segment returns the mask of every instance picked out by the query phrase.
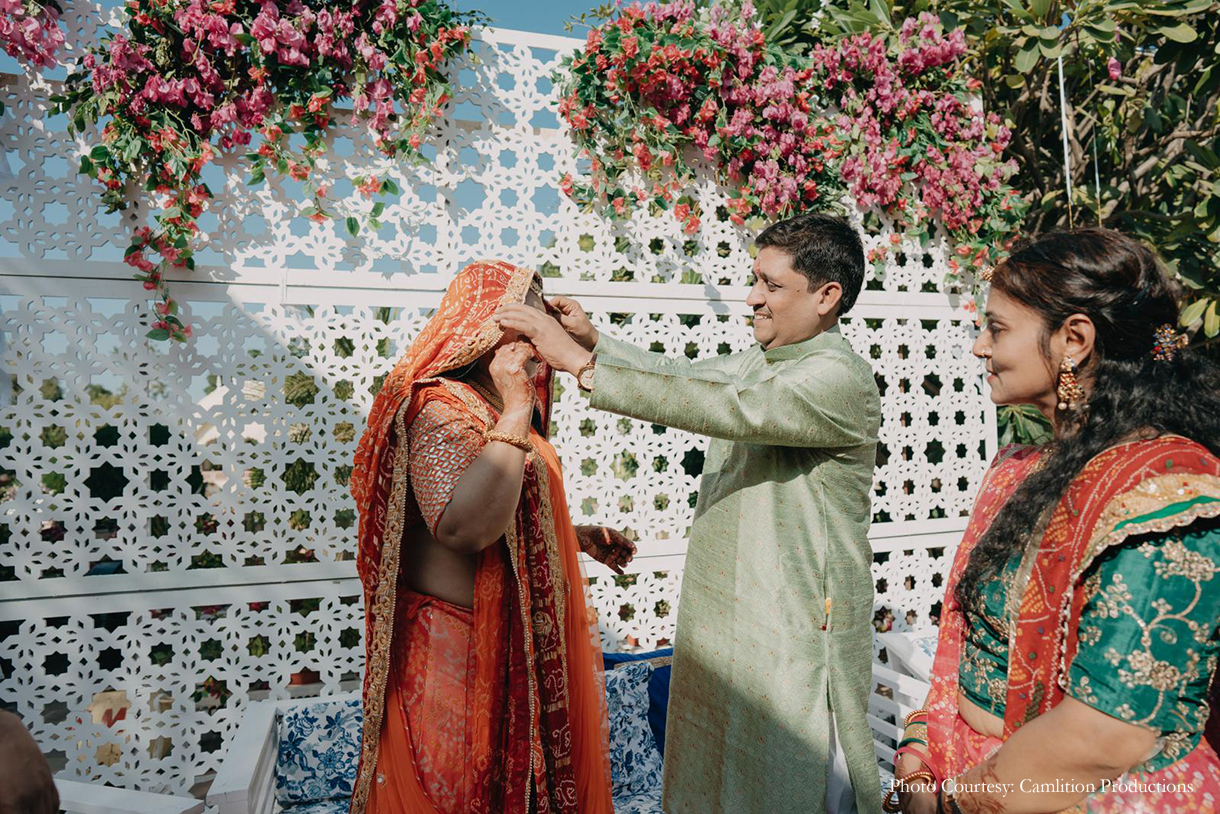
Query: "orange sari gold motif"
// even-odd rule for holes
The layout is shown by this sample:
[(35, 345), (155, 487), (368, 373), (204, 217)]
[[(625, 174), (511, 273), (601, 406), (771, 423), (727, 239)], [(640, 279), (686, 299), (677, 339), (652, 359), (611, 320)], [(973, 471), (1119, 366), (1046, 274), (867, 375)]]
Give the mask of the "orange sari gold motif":
[(352, 814), (484, 814), (612, 814), (606, 710), (595, 622), (587, 605), (575, 531), (569, 517), (557, 456), (545, 437), (549, 424), (551, 373), (541, 364), (535, 383), (541, 415), (541, 432), (532, 431), (518, 512), (503, 539), (478, 554), (473, 608), (466, 609), (407, 590), (401, 583), (399, 560), (404, 531), (421, 518), (411, 492), (407, 436), (413, 421), (429, 405), (460, 413), (481, 427), (492, 427), (497, 417), (469, 386), (441, 375), (466, 367), (496, 345), (502, 335), (492, 316), (502, 304), (523, 302), (535, 273), (499, 261), (468, 265), (454, 280), (432, 319), (390, 374), (374, 402), (358, 451), (350, 484), (360, 513), (358, 566), (366, 607), (366, 669), (363, 694), (364, 738), (351, 807)]

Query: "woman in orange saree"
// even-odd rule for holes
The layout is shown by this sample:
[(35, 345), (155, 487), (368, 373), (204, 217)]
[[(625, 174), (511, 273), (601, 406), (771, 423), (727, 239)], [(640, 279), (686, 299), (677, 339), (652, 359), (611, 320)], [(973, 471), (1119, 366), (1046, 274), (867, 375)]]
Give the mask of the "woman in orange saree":
[(374, 401), (350, 482), (360, 512), (358, 565), (366, 607), (363, 749), (351, 804), (352, 814), (612, 814), (607, 718), (595, 619), (587, 602), (577, 551), (580, 547), (614, 567), (627, 561), (633, 548), (619, 534), (598, 530), (611, 544), (594, 545), (587, 527), (578, 532), (569, 519), (557, 455), (548, 441), (551, 373), (530, 359), (530, 347), (501, 332), (492, 316), (503, 303), (540, 302), (541, 281), (534, 272), (496, 262), (472, 264), (457, 275), (433, 317), (394, 368)]
[(1214, 680), (1220, 648), (1220, 381), (1215, 365), (1194, 352), (1175, 331), (1178, 293), (1147, 248), (1113, 231), (1087, 230), (1047, 236), (1013, 255), (993, 271), (986, 326), (973, 351), (986, 364), (993, 402), (1035, 405), (1053, 423), (1054, 439), (1044, 446), (1001, 449), (984, 480), (948, 579), (926, 708), (910, 714), (895, 764), (897, 796), (907, 814), (1015, 814), (1066, 811), (1096, 814), (1200, 814), (1219, 810), (1220, 784)]

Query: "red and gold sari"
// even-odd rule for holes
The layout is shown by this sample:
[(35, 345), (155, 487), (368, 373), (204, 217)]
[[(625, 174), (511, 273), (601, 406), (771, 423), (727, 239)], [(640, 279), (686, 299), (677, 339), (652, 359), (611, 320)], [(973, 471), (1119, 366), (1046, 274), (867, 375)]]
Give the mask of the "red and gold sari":
[(542, 431), (533, 430), (516, 518), (501, 540), (478, 554), (473, 609), (462, 608), (407, 590), (398, 567), (404, 531), (422, 518), (411, 484), (408, 432), (422, 411), (441, 409), (476, 427), (491, 428), (498, 417), (471, 387), (441, 375), (465, 368), (497, 344), (502, 335), (492, 315), (503, 304), (522, 302), (536, 274), (502, 262), (471, 264), (456, 277), (431, 320), (392, 371), (375, 400), (357, 452), (351, 484), (360, 514), (358, 567), (366, 606), (366, 669), (363, 694), (364, 732), (359, 770), (351, 804), (352, 814), (487, 814), (612, 814), (606, 708), (595, 620), (586, 601), (575, 532), (569, 519), (557, 456), (545, 437), (549, 422), (551, 373), (541, 364), (536, 381)]
[[(1079, 645), (1079, 623), (1086, 599), (1082, 576), (1101, 553), (1135, 536), (1186, 527), (1198, 519), (1220, 515), (1220, 462), (1199, 444), (1178, 436), (1120, 444), (1098, 455), (1077, 475), (1047, 521), (1044, 532), (1024, 552), (1011, 598), (1017, 599), (1008, 638), (1008, 670), (1002, 739), (976, 733), (958, 713), (959, 669), (968, 618), (954, 595), (970, 553), (1006, 501), (1033, 470), (1041, 451), (1033, 447), (1010, 447), (999, 453), (984, 481), (950, 573), (941, 617), (929, 699), (928, 737), (933, 769), (943, 778), (955, 777), (986, 760), (1021, 726), (1058, 705), (1065, 698), (1065, 680)], [(1093, 794), (1072, 810), (1081, 812), (1171, 814), (1211, 811), (1220, 795), (1220, 758), (1206, 736), (1187, 755), (1157, 771), (1141, 775), (1139, 783), (1190, 787), (1191, 792), (1110, 790)], [(1216, 697), (1212, 694), (1211, 723), (1217, 722)]]

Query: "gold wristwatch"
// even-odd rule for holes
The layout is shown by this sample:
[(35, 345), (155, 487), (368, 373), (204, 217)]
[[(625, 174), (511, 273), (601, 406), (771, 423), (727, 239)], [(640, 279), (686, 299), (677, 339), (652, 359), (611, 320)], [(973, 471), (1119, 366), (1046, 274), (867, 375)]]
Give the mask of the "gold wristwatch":
[(593, 388), (596, 358), (596, 354), (593, 354), (588, 361), (576, 374), (576, 380), (579, 388), (587, 392), (591, 392)]

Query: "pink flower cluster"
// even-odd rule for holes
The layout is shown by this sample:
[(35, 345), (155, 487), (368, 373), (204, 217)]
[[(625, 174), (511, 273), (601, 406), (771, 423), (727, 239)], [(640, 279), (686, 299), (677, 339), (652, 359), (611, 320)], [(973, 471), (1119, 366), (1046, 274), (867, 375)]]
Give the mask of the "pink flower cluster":
[[(353, 121), (364, 119), (384, 154), (419, 156), (422, 133), (448, 99), (443, 65), (469, 45), (469, 20), (479, 19), (478, 14), (458, 14), (443, 3), (418, 0), (383, 0), (367, 4), (268, 0), (239, 4), (234, 0), (126, 0), (127, 33), (115, 35), (86, 55), (57, 102), (59, 112), (69, 112), (75, 121), (104, 120), (103, 142), (82, 159), (82, 169), (104, 185), (103, 199), (111, 211), (126, 208), (129, 182), (138, 182), (164, 202), (154, 232), (136, 235), (126, 261), (141, 272), (146, 289), (157, 292), (162, 310), (171, 302), (161, 272), (166, 263), (192, 268), (191, 242), (197, 234), (196, 220), (212, 197), (202, 178), (203, 168), (221, 151), (245, 147), (259, 134), (262, 140), (253, 154), (251, 183), (260, 183), (268, 172), (279, 172), (305, 184), (314, 201), (303, 214), (318, 220), (331, 219), (325, 208), (326, 190), (310, 180), (318, 160), (324, 153), (335, 99), (353, 98)], [(187, 336), (173, 313), (157, 311), (158, 323), (169, 322), (171, 338)], [(289, 145), (293, 133), (304, 136), (301, 150)], [(393, 188), (378, 184), (379, 193)]]
[[(672, 206), (675, 192), (691, 181), (694, 171), (686, 156), (688, 146), (718, 168), (740, 193), (730, 204), (732, 221), (742, 223), (751, 214), (780, 215), (810, 204), (839, 185), (826, 160), (842, 148), (826, 121), (815, 113), (807, 86), (811, 71), (784, 60), (769, 60), (762, 31), (753, 21), (755, 11), (748, 0), (739, 8), (717, 5), (697, 13), (692, 1), (623, 7), (617, 17), (589, 33), (585, 52), (570, 61), (568, 79), (561, 87), (560, 109), (581, 148), (596, 159), (590, 184), (569, 184), (573, 197), (600, 201), (608, 213), (623, 217), (642, 203), (671, 209), (689, 233), (697, 228), (699, 213), (692, 202)], [(625, 188), (620, 181), (631, 167), (643, 172), (649, 184)], [(632, 110), (656, 111), (645, 117), (633, 117)], [(651, 48), (641, 48), (641, 41), (654, 43)]]
[(929, 217), (939, 220), (960, 245), (970, 246), (970, 264), (979, 267), (996, 259), (1004, 247), (992, 230), (1005, 234), (1017, 224), (1016, 194), (1007, 183), (1016, 170), (1015, 162), (1001, 158), (1012, 136), (996, 114), (983, 115), (967, 101), (973, 83), (959, 79), (954, 72), (955, 63), (966, 50), (964, 35), (960, 29), (946, 34), (937, 16), (925, 13), (904, 21), (895, 47), (867, 32), (814, 48), (812, 56), (821, 87), (838, 98), (838, 130), (852, 135), (840, 170), (859, 206), (877, 206), (890, 213), (904, 230), (927, 235)]
[[(560, 83), (560, 109), (582, 154), (592, 160), (587, 184), (566, 176), (560, 186), (573, 198), (598, 204), (610, 217), (624, 217), (639, 205), (668, 209), (678, 191), (690, 183), (695, 172), (683, 157), (691, 146), (738, 190), (729, 203), (731, 220), (742, 224), (747, 216), (782, 217), (810, 206), (833, 205), (848, 191), (859, 207), (882, 209), (911, 237), (926, 238), (935, 222), (943, 223), (974, 266), (997, 258), (1005, 237), (1020, 222), (1019, 201), (1008, 183), (1016, 164), (1001, 157), (1012, 135), (996, 116), (979, 113), (969, 99), (976, 85), (955, 73), (967, 45), (961, 29), (946, 33), (936, 15), (926, 13), (905, 20), (892, 41), (865, 33), (816, 47), (807, 61), (768, 48), (750, 2), (725, 1), (697, 11), (691, 1), (629, 6), (589, 33), (585, 50), (570, 59)], [(671, 208), (684, 224), (696, 212), (682, 204)], [(632, 176), (646, 178), (643, 185), (626, 182)]]
[(11, 56), (18, 59), (35, 68), (47, 68), (56, 66), (56, 53), (64, 41), (64, 33), (59, 24), (59, 13), (55, 7), (28, 0), (0, 0), (0, 46)]

